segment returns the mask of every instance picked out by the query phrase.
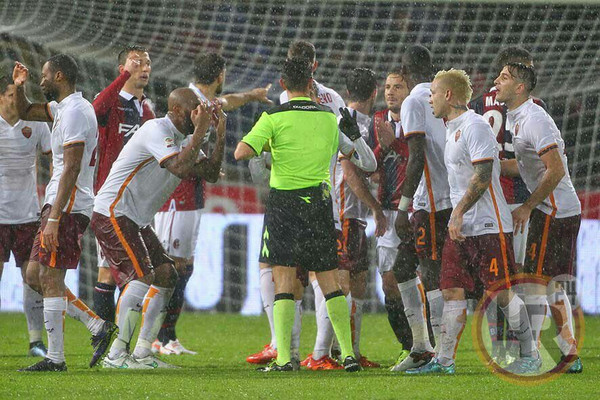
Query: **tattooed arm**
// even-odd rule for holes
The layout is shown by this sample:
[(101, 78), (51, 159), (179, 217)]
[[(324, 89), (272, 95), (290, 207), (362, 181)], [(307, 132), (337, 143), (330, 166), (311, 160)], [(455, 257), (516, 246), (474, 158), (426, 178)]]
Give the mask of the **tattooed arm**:
[(461, 232), (464, 214), (476, 204), (491, 184), (493, 163), (492, 160), (474, 165), (475, 172), (470, 181), (466, 192), (452, 212), (448, 227), (450, 238), (456, 241), (464, 241), (465, 239)]

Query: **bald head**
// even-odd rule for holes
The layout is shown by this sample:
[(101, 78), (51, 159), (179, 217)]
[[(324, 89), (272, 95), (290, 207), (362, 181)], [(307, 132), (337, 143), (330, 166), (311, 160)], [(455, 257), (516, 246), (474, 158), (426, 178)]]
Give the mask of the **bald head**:
[(178, 107), (190, 111), (196, 108), (200, 103), (199, 99), (192, 89), (188, 88), (181, 87), (173, 90), (170, 94), (168, 100), (168, 110), (173, 111), (175, 107)]

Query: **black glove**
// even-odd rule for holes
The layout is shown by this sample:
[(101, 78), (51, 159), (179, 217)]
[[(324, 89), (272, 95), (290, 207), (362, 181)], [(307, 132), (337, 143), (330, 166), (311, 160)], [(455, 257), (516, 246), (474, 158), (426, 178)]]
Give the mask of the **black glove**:
[(342, 117), (339, 123), (339, 129), (352, 141), (358, 140), (361, 136), (360, 130), (357, 123), (356, 116), (356, 111), (355, 109), (352, 116), (347, 108), (340, 108), (339, 110)]

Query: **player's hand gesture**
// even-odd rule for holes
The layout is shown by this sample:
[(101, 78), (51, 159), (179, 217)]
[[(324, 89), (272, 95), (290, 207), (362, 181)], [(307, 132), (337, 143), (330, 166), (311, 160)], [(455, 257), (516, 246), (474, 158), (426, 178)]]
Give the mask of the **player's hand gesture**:
[(195, 128), (193, 139), (202, 142), (206, 133), (211, 122), (212, 107), (207, 103), (203, 101), (197, 106), (197, 108), (191, 111), (191, 119), (193, 124)]
[(58, 240), (59, 222), (53, 220), (49, 220), (46, 224), (42, 233), (42, 241), (41, 246), (49, 252), (54, 252), (58, 251), (59, 244)]
[(376, 126), (377, 137), (379, 142), (382, 147), (386, 148), (386, 149), (390, 147), (393, 142), (396, 138), (394, 128), (389, 121), (384, 121), (383, 118), (377, 118), (375, 122)]
[(375, 236), (378, 237), (382, 237), (385, 233), (387, 229), (387, 226), (388, 222), (386, 217), (381, 208), (379, 207), (373, 211), (374, 218), (375, 224)]
[(341, 118), (339, 122), (339, 129), (352, 141), (358, 140), (361, 136), (360, 130), (357, 123), (356, 116), (356, 110), (354, 110), (352, 116), (347, 108), (339, 108)]
[(450, 238), (454, 241), (463, 242), (465, 239), (464, 235), (461, 233), (463, 222), (463, 215), (453, 210), (448, 225), (448, 231)]
[(531, 208), (525, 204), (523, 204), (512, 211), (513, 225), (513, 230), (515, 234), (519, 233), (523, 234), (527, 223), (529, 221), (531, 213)]
[(273, 103), (267, 96), (272, 84), (269, 84), (263, 88), (256, 88), (250, 91), (250, 95), (253, 100), (268, 104), (273, 104)]
[(19, 62), (15, 62), (15, 65), (13, 71), (13, 81), (16, 86), (20, 86), (24, 85), (28, 78), (29, 74), (28, 68), (26, 66)]
[(216, 115), (217, 119), (217, 137), (220, 138), (224, 138), (225, 136), (227, 120), (227, 114), (224, 112), (220, 103), (216, 103), (214, 106), (215, 108), (213, 114)]
[(395, 222), (395, 226), (396, 232), (398, 236), (402, 241), (406, 243), (412, 241), (412, 233), (407, 211), (398, 210), (397, 216)]
[(133, 75), (136, 70), (141, 68), (141, 61), (139, 57), (135, 58), (133, 56), (129, 56), (131, 57), (128, 57), (123, 68), (127, 71), (132, 75)]

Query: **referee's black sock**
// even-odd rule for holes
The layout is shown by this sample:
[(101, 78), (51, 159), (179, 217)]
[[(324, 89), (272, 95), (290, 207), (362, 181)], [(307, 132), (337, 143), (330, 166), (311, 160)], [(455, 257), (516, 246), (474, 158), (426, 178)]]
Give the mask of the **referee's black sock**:
[(93, 295), (93, 310), (98, 316), (104, 320), (114, 322), (115, 320), (115, 305), (114, 294), (117, 286), (98, 282), (97, 282), (94, 288)]
[(165, 318), (157, 339), (165, 345), (171, 340), (177, 340), (176, 329), (176, 324), (183, 308), (185, 293), (185, 289), (190, 278), (193, 272), (193, 264), (187, 264), (184, 272), (180, 274), (172, 295), (167, 306)]
[(390, 325), (397, 339), (402, 345), (404, 350), (410, 350), (413, 344), (412, 335), (408, 321), (404, 312), (404, 307), (402, 301), (399, 299), (392, 299), (386, 296), (385, 299), (385, 305), (387, 312)]

